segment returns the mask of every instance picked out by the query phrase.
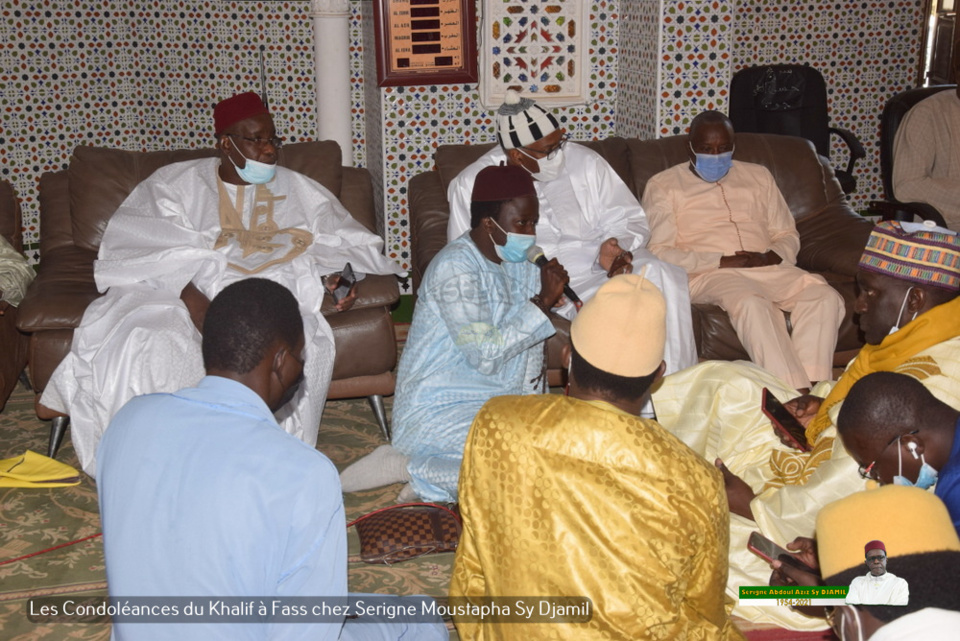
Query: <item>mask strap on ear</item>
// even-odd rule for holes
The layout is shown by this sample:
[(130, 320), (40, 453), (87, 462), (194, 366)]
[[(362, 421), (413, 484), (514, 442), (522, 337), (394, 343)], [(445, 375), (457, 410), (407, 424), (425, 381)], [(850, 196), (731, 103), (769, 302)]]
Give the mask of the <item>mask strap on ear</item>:
[(902, 445), (901, 438), (902, 440), (902, 435), (897, 438), (898, 463), (898, 476), (902, 476)]
[[(896, 321), (894, 329), (899, 329), (902, 316), (906, 308), (910, 292), (914, 289), (914, 286), (910, 286), (904, 296)], [(917, 317), (915, 313), (913, 318)]]

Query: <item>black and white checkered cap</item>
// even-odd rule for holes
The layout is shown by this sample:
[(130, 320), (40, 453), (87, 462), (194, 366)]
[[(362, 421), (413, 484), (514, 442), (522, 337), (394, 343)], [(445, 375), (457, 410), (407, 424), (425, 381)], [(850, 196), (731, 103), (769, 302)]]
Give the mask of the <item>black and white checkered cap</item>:
[(507, 90), (504, 103), (499, 109), (497, 115), (497, 131), (499, 140), (504, 149), (510, 149), (527, 146), (551, 134), (559, 128), (559, 124), (556, 118), (529, 98), (521, 98), (520, 94), (513, 90)]

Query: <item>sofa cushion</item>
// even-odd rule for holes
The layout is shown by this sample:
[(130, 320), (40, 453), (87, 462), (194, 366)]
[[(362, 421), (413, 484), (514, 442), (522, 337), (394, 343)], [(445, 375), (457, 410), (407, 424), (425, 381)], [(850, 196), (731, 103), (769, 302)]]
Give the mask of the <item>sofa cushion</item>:
[(468, 166), (477, 160), (493, 147), (496, 143), (477, 145), (440, 145), (435, 152), (435, 167), (440, 175), (443, 193), (447, 193), (450, 182)]
[(96, 258), (96, 251), (68, 246), (57, 248), (42, 256), (41, 269), (20, 306), (18, 326), (23, 332), (34, 332), (57, 329), (71, 329), (78, 326), (88, 304), (100, 296), (95, 284), (93, 274), (93, 263)]
[[(108, 220), (135, 187), (160, 167), (177, 162), (217, 156), (216, 149), (191, 149), (147, 152), (80, 146), (75, 149), (68, 170), (70, 197), (70, 209), (74, 244), (82, 248), (98, 250)], [(338, 198), (342, 179), (341, 154), (338, 143), (332, 141), (292, 143), (281, 149), (278, 163), (313, 178), (329, 189)]]
[(337, 198), (341, 197), (343, 179), (342, 152), (338, 143), (330, 140), (286, 144), (281, 148), (278, 160), (278, 164), (307, 176), (324, 186)]

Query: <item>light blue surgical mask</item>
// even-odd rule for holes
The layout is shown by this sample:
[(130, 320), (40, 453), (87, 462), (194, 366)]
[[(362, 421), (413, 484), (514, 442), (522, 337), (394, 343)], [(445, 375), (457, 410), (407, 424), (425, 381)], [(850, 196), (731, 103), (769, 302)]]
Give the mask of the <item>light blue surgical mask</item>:
[(695, 152), (691, 145), (691, 150), (694, 154), (696, 158), (694, 168), (697, 174), (704, 180), (711, 183), (715, 183), (724, 177), (728, 173), (732, 166), (732, 159), (733, 151), (726, 152), (718, 154), (705, 154)]
[(244, 181), (251, 184), (264, 184), (269, 182), (274, 178), (276, 171), (276, 164), (268, 164), (253, 160), (248, 158), (240, 152), (238, 148), (234, 147), (237, 151), (245, 160), (245, 167), (241, 168), (227, 155), (228, 158), (235, 168), (239, 177)]
[[(913, 486), (925, 490), (935, 485), (938, 479), (938, 471), (927, 463), (923, 454), (918, 455), (922, 463), (916, 483), (912, 482), (902, 475), (902, 447), (901, 449), (898, 437), (898, 474), (892, 478), (895, 485), (908, 486)], [(916, 457), (916, 452), (912, 454)]]
[(503, 245), (497, 245), (492, 236), (488, 234), (494, 243), (495, 252), (501, 260), (513, 263), (521, 263), (527, 260), (527, 250), (536, 243), (536, 235), (519, 234), (505, 231), (495, 220), (491, 218), (496, 226), (507, 235), (507, 242)]

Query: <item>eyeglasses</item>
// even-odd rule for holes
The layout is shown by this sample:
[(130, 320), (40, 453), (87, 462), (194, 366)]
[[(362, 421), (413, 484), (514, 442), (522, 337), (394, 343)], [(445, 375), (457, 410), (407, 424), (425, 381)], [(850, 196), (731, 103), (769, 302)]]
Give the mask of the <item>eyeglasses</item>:
[(899, 440), (906, 435), (914, 435), (918, 433), (919, 429), (907, 433), (896, 436), (886, 444), (879, 454), (876, 460), (865, 466), (860, 465), (858, 470), (861, 477), (866, 480), (872, 480), (879, 481), (879, 479), (873, 472), (878, 459), (891, 445)]
[(541, 151), (524, 147), (520, 148), (538, 154), (542, 154), (542, 158), (548, 160), (553, 160), (569, 140), (569, 135), (564, 135), (558, 142), (558, 143), (546, 151)]
[(881, 561), (885, 559), (885, 555), (881, 554), (877, 555), (869, 556), (866, 556), (866, 561), (867, 563), (871, 563), (877, 561)]
[(234, 138), (238, 138), (255, 144), (259, 147), (262, 147), (268, 144), (272, 145), (275, 149), (279, 149), (283, 144), (283, 140), (281, 137), (275, 136), (268, 138), (254, 138), (243, 136), (239, 134), (229, 133), (224, 133), (222, 134)]

